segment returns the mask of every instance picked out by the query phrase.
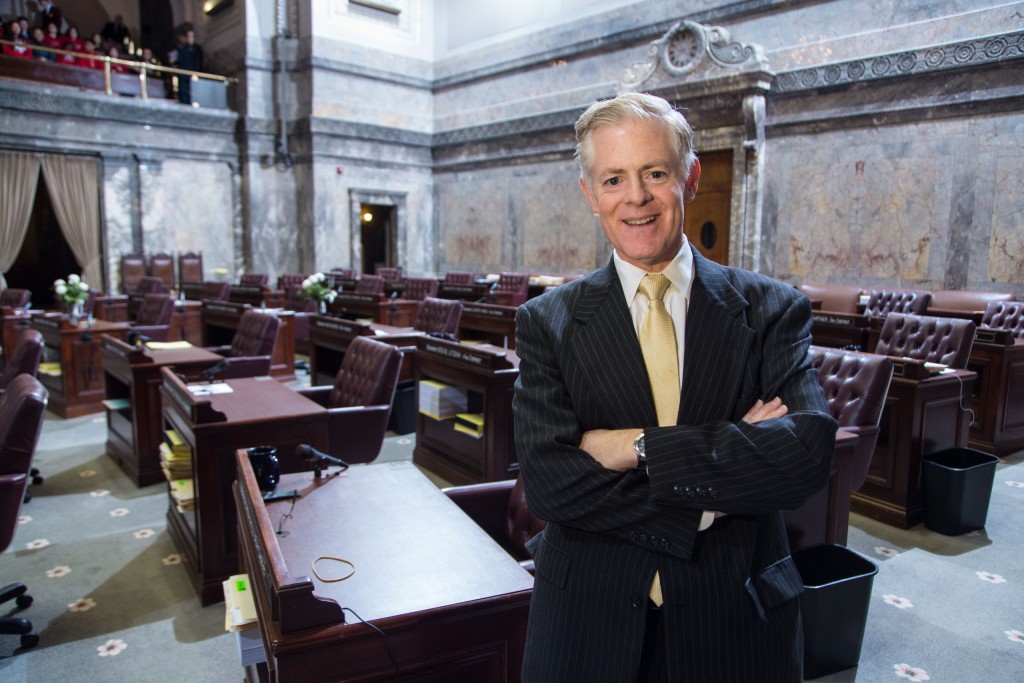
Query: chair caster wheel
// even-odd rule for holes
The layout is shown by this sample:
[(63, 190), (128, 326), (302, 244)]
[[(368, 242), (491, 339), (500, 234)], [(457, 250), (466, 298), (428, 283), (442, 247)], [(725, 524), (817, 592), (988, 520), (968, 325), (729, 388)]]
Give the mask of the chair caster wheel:
[(35, 475), (37, 476), (33, 476), (31, 481), (33, 485), (42, 485), (44, 482), (44, 478), (41, 476)]
[(17, 606), (22, 609), (27, 608), (33, 604), (34, 600), (32, 596), (27, 594), (18, 595), (15, 601)]
[(34, 633), (29, 633), (20, 636), (20, 643), (22, 648), (31, 648), (36, 646), (39, 642), (39, 636)]

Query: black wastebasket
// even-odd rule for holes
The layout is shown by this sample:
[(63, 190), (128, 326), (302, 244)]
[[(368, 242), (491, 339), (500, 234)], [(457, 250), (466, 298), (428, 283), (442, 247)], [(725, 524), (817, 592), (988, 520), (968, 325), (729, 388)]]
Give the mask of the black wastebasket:
[(805, 589), (800, 598), (800, 605), (804, 636), (804, 678), (810, 680), (858, 665), (866, 623), (874, 575), (879, 571), (875, 564), (846, 547), (837, 545), (819, 545), (794, 551), (792, 556), (802, 577)]
[(404, 435), (415, 431), (416, 401), (416, 389), (415, 382), (410, 380), (399, 383), (396, 389), (392, 405), (392, 411), (389, 422), (389, 430), (399, 435)]
[(998, 457), (992, 454), (968, 448), (951, 448), (925, 456), (923, 463), (923, 485), (925, 505), (924, 523), (928, 529), (947, 535), (959, 535), (985, 526)]

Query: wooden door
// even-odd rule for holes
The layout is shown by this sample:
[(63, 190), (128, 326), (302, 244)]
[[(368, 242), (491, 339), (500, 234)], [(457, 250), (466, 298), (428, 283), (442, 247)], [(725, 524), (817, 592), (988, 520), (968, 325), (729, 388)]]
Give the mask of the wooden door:
[(684, 227), (687, 239), (699, 249), (702, 255), (721, 264), (728, 265), (729, 256), (733, 163), (733, 154), (731, 150), (700, 153), (701, 171), (697, 194), (693, 202), (686, 205)]

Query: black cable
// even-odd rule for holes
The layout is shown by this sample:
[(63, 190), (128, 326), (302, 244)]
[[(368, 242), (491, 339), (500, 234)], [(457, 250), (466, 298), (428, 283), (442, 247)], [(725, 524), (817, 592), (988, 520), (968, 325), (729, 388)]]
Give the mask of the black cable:
[(278, 528), (276, 532), (276, 536), (282, 536), (284, 532), (283, 531), (283, 525), (286, 519), (291, 518), (296, 503), (299, 497), (296, 497), (291, 499), (291, 505), (288, 512), (283, 514), (279, 522)]
[(394, 670), (394, 680), (399, 681), (400, 671), (397, 662), (394, 657), (387, 634), (373, 624), (362, 619), (355, 611), (348, 607), (342, 607), (343, 611), (351, 612), (359, 622), (368, 626), (374, 630), (382, 637), (386, 653)]

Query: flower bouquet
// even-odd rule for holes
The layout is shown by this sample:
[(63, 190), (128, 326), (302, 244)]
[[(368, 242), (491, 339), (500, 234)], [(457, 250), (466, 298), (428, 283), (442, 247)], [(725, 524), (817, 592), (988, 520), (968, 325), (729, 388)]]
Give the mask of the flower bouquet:
[(309, 276), (302, 282), (300, 292), (301, 296), (317, 302), (321, 313), (326, 312), (326, 306), (334, 301), (337, 296), (337, 291), (330, 287), (327, 281), (326, 275), (320, 271)]
[(69, 306), (69, 317), (72, 324), (76, 324), (81, 316), (84, 303), (89, 297), (89, 285), (76, 274), (71, 274), (65, 279), (58, 279), (54, 282), (53, 287), (55, 294)]

